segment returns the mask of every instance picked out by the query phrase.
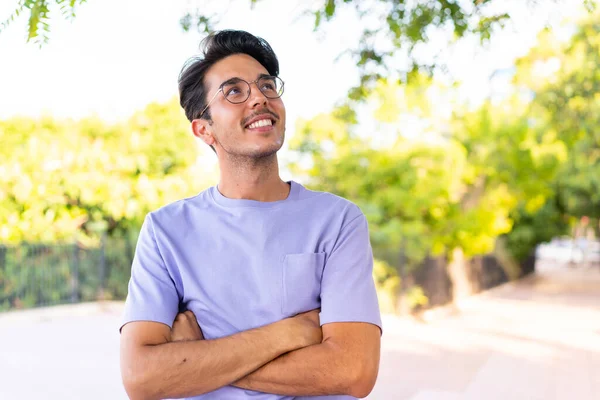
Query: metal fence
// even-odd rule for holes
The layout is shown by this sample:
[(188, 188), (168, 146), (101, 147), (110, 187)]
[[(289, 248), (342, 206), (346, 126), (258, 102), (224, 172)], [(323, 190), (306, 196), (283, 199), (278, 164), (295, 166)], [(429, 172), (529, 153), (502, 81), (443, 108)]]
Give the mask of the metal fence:
[[(127, 285), (129, 280), (137, 235), (113, 237), (104, 236), (97, 247), (85, 247), (81, 243), (61, 244), (44, 244), (22, 243), (18, 245), (0, 245), (0, 311), (87, 301), (108, 300), (125, 300), (127, 293)], [(452, 289), (445, 260), (440, 258), (427, 258), (416, 268), (409, 271), (404, 268), (404, 258), (397, 255), (378, 253), (379, 258), (386, 256), (390, 263), (398, 259), (397, 269), (402, 279), (402, 289), (415, 285), (421, 286), (429, 301), (429, 306), (445, 304), (452, 299)], [(474, 293), (503, 283), (508, 279), (498, 261), (492, 256), (474, 257), (468, 262), (467, 271)], [(523, 275), (533, 271), (535, 257), (532, 256), (521, 265), (521, 271)]]
[(46, 244), (24, 243), (17, 245), (0, 245), (0, 311), (70, 303), (108, 299), (125, 299), (127, 291), (127, 287), (136, 238), (130, 237), (108, 238), (104, 236), (97, 247), (85, 247), (81, 243), (61, 244)]

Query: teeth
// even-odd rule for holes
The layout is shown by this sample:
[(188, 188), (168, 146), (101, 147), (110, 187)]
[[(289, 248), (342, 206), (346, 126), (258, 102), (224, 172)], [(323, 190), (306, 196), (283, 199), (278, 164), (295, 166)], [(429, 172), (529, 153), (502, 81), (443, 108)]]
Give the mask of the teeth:
[(264, 119), (257, 121), (248, 126), (248, 128), (252, 129), (260, 127), (268, 126), (272, 126), (272, 121), (269, 119)]

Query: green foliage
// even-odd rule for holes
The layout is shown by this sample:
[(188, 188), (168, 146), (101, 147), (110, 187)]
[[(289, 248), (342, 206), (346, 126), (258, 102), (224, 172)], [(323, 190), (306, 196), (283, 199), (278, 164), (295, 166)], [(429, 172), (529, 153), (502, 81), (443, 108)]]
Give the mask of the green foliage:
[[(521, 188), (521, 201), (510, 214), (515, 226), (506, 236), (507, 248), (515, 259), (522, 260), (532, 253), (536, 245), (569, 232), (568, 220), (586, 216), (600, 218), (600, 96), (600, 75), (597, 71), (597, 66), (600, 61), (600, 24), (595, 16), (575, 27), (573, 36), (563, 42), (550, 31), (544, 31), (539, 36), (539, 42), (528, 55), (517, 61), (517, 70), (514, 80), (516, 88), (534, 99), (528, 104), (523, 104), (521, 108), (527, 111), (524, 129), (511, 130), (493, 138), (484, 130), (478, 130), (497, 145), (489, 148), (495, 157), (506, 162), (491, 165), (501, 165), (499, 177), (507, 178), (512, 188)], [(499, 117), (507, 120), (515, 118), (505, 114)], [(526, 146), (519, 146), (519, 141)]]
[(379, 301), (382, 312), (387, 312), (392, 313), (396, 312), (397, 297), (401, 282), (397, 270), (384, 261), (379, 259), (374, 259), (373, 276), (378, 294)]
[[(358, 15), (369, 15), (386, 22), (376, 29), (366, 30), (354, 51), (362, 84), (350, 91), (347, 104), (306, 121), (299, 121), (291, 145), (299, 159), (289, 167), (299, 176), (305, 176), (314, 188), (333, 192), (357, 202), (368, 218), (375, 255), (374, 277), (380, 293), (385, 293), (384, 306), (395, 310), (400, 266), (410, 273), (427, 255), (448, 255), (458, 248), (466, 257), (492, 252), (499, 239), (515, 260), (524, 260), (538, 244), (568, 231), (568, 219), (585, 215), (600, 219), (600, 72), (600, 26), (597, 15), (581, 24), (565, 43), (548, 31), (541, 32), (538, 45), (518, 61), (514, 82), (516, 94), (499, 103), (486, 102), (473, 111), (456, 102), (454, 89), (439, 84), (427, 73), (436, 69), (434, 64), (421, 64), (412, 57), (418, 46), (428, 41), (431, 29), (445, 29), (452, 33), (449, 43), (466, 35), (476, 35), (484, 41), (511, 16), (487, 12), (493, 1), (382, 1), (374, 3), (324, 0), (312, 12), (316, 30), (337, 16), (343, 7), (353, 7)], [(135, 231), (147, 211), (197, 191), (193, 170), (195, 152), (185, 119), (175, 101), (165, 105), (153, 104), (124, 123), (109, 126), (98, 120), (66, 121), (14, 118), (0, 123), (0, 241), (70, 241), (81, 231), (89, 246), (98, 246), (97, 222), (105, 223), (112, 240)], [(48, 1), (21, 2), (11, 19), (29, 9), (36, 26), (48, 18)], [(214, 19), (198, 12), (182, 18), (183, 29), (211, 30)], [(396, 77), (402, 68), (390, 60), (402, 50), (412, 62), (401, 85)], [(414, 288), (411, 296), (415, 306), (426, 304), (423, 292)], [(453, 114), (443, 114), (440, 103), (453, 103)], [(72, 10), (80, 2), (56, 2)], [(111, 296), (122, 296), (117, 282)], [(353, 100), (367, 100), (362, 105)], [(586, 1), (591, 10), (594, 3)]]
[[(370, 1), (348, 0), (321, 0), (313, 4), (308, 4), (298, 8), (298, 14), (311, 16), (314, 20), (314, 29), (318, 30), (347, 10), (354, 13), (357, 19), (365, 22), (356, 27), (363, 32), (355, 47), (347, 50), (357, 62), (361, 84), (350, 91), (350, 99), (364, 100), (380, 78), (393, 76), (405, 80), (423, 73), (433, 74), (435, 70), (445, 67), (436, 61), (425, 61), (417, 56), (420, 46), (429, 42), (436, 32), (445, 34), (447, 41), (439, 46), (443, 48), (464, 37), (475, 36), (483, 44), (489, 40), (495, 31), (502, 29), (512, 16), (496, 7), (502, 0), (468, 0), (464, 1), (450, 0), (374, 0)], [(15, 10), (1, 26), (0, 32), (21, 14), (29, 13), (28, 30), (28, 41), (34, 39), (40, 44), (48, 42), (52, 7), (58, 7), (64, 16), (71, 18), (76, 15), (76, 7), (87, 0), (19, 0)], [(179, 22), (184, 31), (195, 30), (203, 34), (213, 31), (219, 20), (219, 14), (206, 15), (206, 0), (182, 15)], [(583, 0), (583, 4), (590, 12), (596, 7), (596, 0)], [(262, 0), (248, 0), (252, 8)], [(408, 63), (398, 62), (400, 52)], [(534, 7), (539, 3), (535, 0), (525, 0)]]
[(422, 288), (418, 286), (412, 286), (406, 294), (406, 298), (409, 308), (413, 310), (429, 305), (429, 301)]
[[(363, 32), (356, 48), (350, 49), (359, 67), (362, 83), (370, 82), (374, 84), (378, 78), (389, 76), (391, 72), (397, 72), (402, 76), (411, 71), (433, 71), (437, 65), (419, 60), (414, 54), (420, 44), (428, 42), (434, 30), (448, 31), (448, 44), (467, 35), (476, 35), (482, 40), (488, 39), (493, 31), (502, 26), (511, 17), (505, 13), (495, 13), (488, 4), (490, 0), (475, 0), (463, 2), (443, 0), (429, 1), (394, 1), (390, 0), (376, 2), (323, 0), (316, 8), (312, 7), (311, 11), (315, 17), (315, 29), (320, 28), (326, 21), (330, 21), (344, 9), (353, 9), (358, 18), (386, 22), (377, 26), (366, 24), (361, 28)], [(412, 65), (406, 70), (393, 61), (393, 56), (400, 51), (405, 52)]]
[(95, 118), (90, 118), (79, 121), (58, 121), (49, 117), (39, 119), (15, 118), (0, 122), (0, 160), (0, 242), (34, 241), (51, 242), (59, 240), (72, 241), (78, 232), (90, 237), (96, 236), (95, 222), (103, 221), (109, 234), (138, 227), (146, 213), (167, 203), (195, 193), (206, 180), (195, 178), (193, 168), (198, 153), (188, 125), (175, 99), (167, 104), (152, 104), (123, 123), (110, 126)]
[[(438, 113), (433, 99), (452, 90), (435, 85), (423, 77), (411, 85), (402, 86), (381, 82), (369, 100), (374, 107), (373, 116), (380, 124), (373, 135), (357, 134), (363, 128), (352, 119), (343, 119), (347, 111), (317, 116), (313, 120), (301, 122), (291, 147), (303, 154), (305, 161), (295, 165), (296, 171), (309, 176), (314, 186), (354, 200), (361, 206), (369, 221), (374, 249), (384, 253), (403, 248), (409, 269), (415, 267), (428, 255), (444, 254), (459, 246), (467, 256), (489, 253), (493, 249), (497, 238), (511, 230), (513, 224), (512, 213), (520, 205), (530, 212), (535, 212), (554, 194), (551, 181), (565, 156), (564, 146), (557, 140), (543, 136), (538, 139), (536, 130), (522, 113), (523, 104), (513, 99), (501, 105), (484, 104), (476, 111), (456, 111), (454, 115), (444, 117)], [(429, 140), (409, 139), (401, 133), (404, 129), (404, 118), (418, 118), (423, 133), (430, 133)], [(447, 127), (443, 135), (435, 132), (442, 126)]]
[[(44, 304), (55, 304), (70, 298), (70, 284), (71, 272), (69, 268), (73, 252), (69, 246), (58, 245), (51, 248), (45, 248), (33, 245), (24, 245), (19, 247), (10, 247), (0, 246), (0, 311), (9, 309), (13, 307), (31, 307)], [(51, 266), (51, 273), (47, 270)]]
[(574, 33), (567, 41), (561, 40), (548, 30), (539, 34), (539, 43), (529, 54), (518, 61), (515, 85), (522, 90), (533, 92), (531, 107), (532, 120), (539, 126), (538, 135), (555, 140), (561, 143), (565, 150), (565, 162), (561, 163), (560, 168), (553, 183), (558, 197), (553, 201), (559, 206), (557, 212), (576, 217), (588, 216), (594, 218), (600, 218), (600, 94), (600, 74), (597, 67), (600, 62), (600, 25), (597, 14), (575, 27)]
[[(170, 202), (195, 194), (211, 181), (212, 177), (198, 178), (195, 168), (198, 153), (186, 119), (175, 99), (165, 104), (151, 104), (124, 122), (108, 125), (95, 117), (78, 121), (58, 120), (48, 117), (36, 119), (14, 117), (0, 123), (0, 221), (0, 309), (56, 304), (75, 300), (125, 299), (138, 229), (146, 213)], [(100, 265), (106, 265), (102, 275)]]
[[(467, 257), (490, 253), (496, 249), (501, 238), (507, 249), (503, 262), (518, 267), (511, 276), (519, 277), (518, 262), (528, 257), (537, 244), (565, 232), (566, 220), (557, 192), (563, 189), (556, 186), (559, 171), (569, 162), (569, 146), (542, 123), (531, 116), (529, 104), (516, 95), (498, 103), (486, 102), (473, 111), (454, 102), (454, 114), (445, 115), (439, 111), (437, 101), (454, 101), (453, 89), (438, 84), (423, 74), (407, 85), (400, 85), (381, 80), (368, 98), (368, 107), (358, 108), (348, 105), (299, 123), (291, 147), (300, 153), (299, 161), (292, 165), (293, 170), (308, 177), (314, 187), (339, 194), (356, 202), (368, 218), (376, 261), (374, 274), (382, 303), (387, 309), (395, 310), (400, 282), (399, 271), (412, 272), (427, 255), (450, 255), (457, 249)], [(407, 288), (412, 309), (425, 306), (428, 300), (421, 288)], [(418, 136), (411, 132), (417, 124)], [(372, 116), (364, 116), (367, 110), (372, 112)]]
[(560, 236), (566, 233), (568, 229), (567, 219), (560, 207), (556, 202), (556, 196), (549, 199), (542, 207), (534, 212), (527, 211), (524, 207), (520, 207), (514, 210), (511, 216), (515, 223), (514, 228), (506, 236), (506, 245), (512, 257), (517, 260), (524, 260), (531, 255), (536, 246), (541, 243), (550, 241), (552, 238)]
[(21, 243), (17, 246), (8, 246), (0, 245), (0, 311), (16, 308), (26, 308), (53, 305), (71, 302), (118, 299), (123, 300), (126, 296), (137, 232), (131, 231), (124, 235), (114, 235), (105, 239), (102, 244), (98, 243), (91, 246), (83, 246), (79, 244), (35, 244)]
[[(423, 46), (428, 44), (435, 35), (437, 52), (465, 37), (476, 37), (483, 46), (489, 41), (494, 33), (504, 28), (514, 16), (500, 9), (501, 0), (468, 0), (464, 1), (450, 0), (374, 0), (370, 1), (356, 0), (321, 0), (315, 3), (308, 4), (298, 8), (298, 14), (314, 19), (314, 30), (318, 31), (342, 14), (353, 14), (359, 22), (355, 27), (362, 32), (356, 46), (349, 49), (340, 49), (340, 53), (348, 53), (355, 61), (358, 68), (360, 84), (349, 91), (348, 96), (350, 100), (366, 100), (380, 79), (387, 79), (391, 78), (405, 82), (426, 73), (431, 77), (435, 71), (443, 70), (445, 66), (439, 63), (436, 56), (431, 61), (418, 56)], [(182, 27), (188, 32), (195, 21), (199, 31), (203, 34), (213, 29), (211, 23), (217, 21), (219, 15), (205, 16), (205, 1), (192, 12), (188, 12), (181, 22)], [(597, 4), (597, 0), (583, 0), (583, 4), (591, 13)], [(533, 13), (539, 5), (537, 0), (525, 0)], [(262, 0), (250, 0), (250, 4), (254, 6)], [(441, 37), (446, 37), (445, 42), (439, 42)]]
[(0, 24), (0, 33), (6, 29), (12, 22), (22, 14), (29, 14), (28, 19), (28, 30), (27, 41), (34, 41), (41, 46), (49, 41), (51, 10), (59, 11), (64, 18), (69, 19), (75, 18), (77, 7), (88, 0), (19, 0), (17, 4), (16, 8), (10, 16)]
[(594, 0), (584, 0), (584, 7), (591, 13), (597, 10), (597, 2)]
[(192, 24), (197, 31), (202, 33), (207, 34), (214, 30), (214, 25), (216, 22), (217, 16), (214, 15), (210, 17), (208, 17), (199, 11), (193, 12), (195, 13), (187, 12), (180, 20), (180, 24), (183, 30), (187, 32), (192, 29)]

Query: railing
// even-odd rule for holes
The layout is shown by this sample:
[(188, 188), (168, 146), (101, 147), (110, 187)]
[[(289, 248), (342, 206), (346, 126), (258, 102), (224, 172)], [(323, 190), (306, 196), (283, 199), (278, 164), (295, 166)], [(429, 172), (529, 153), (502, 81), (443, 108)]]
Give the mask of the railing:
[(128, 280), (134, 252), (135, 238), (104, 238), (97, 247), (85, 247), (78, 243), (64, 244), (44, 244), (22, 243), (18, 245), (0, 245), (0, 311), (107, 299), (115, 299), (122, 300), (126, 297)]
[[(0, 245), (0, 311), (100, 300), (124, 300), (127, 294), (127, 289), (137, 237), (122, 237), (118, 238), (105, 236), (97, 247), (85, 247), (78, 243), (64, 244), (40, 244), (22, 243), (14, 246)], [(444, 304), (452, 299), (452, 289), (444, 260), (427, 258), (414, 271), (408, 272), (399, 267), (404, 287), (415, 285), (422, 287), (425, 295), (429, 298), (429, 306)], [(487, 289), (507, 280), (506, 276), (495, 258), (489, 256), (472, 258), (466, 265), (469, 280), (474, 292)], [(521, 266), (521, 273), (526, 274), (532, 271), (535, 258), (533, 257)]]

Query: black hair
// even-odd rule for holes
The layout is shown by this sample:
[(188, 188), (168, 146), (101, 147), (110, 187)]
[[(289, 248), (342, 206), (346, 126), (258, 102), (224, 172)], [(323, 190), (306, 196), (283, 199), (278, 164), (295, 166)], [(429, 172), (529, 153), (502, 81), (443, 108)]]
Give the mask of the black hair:
[[(270, 75), (279, 76), (279, 62), (273, 50), (266, 40), (244, 31), (234, 30), (223, 30), (211, 34), (201, 42), (202, 54), (191, 58), (185, 63), (179, 75), (178, 81), (180, 104), (190, 122), (199, 117), (201, 112), (206, 106), (207, 96), (204, 78), (207, 71), (217, 62), (233, 54), (247, 54), (263, 65)], [(203, 119), (211, 120), (210, 108), (202, 115)]]

